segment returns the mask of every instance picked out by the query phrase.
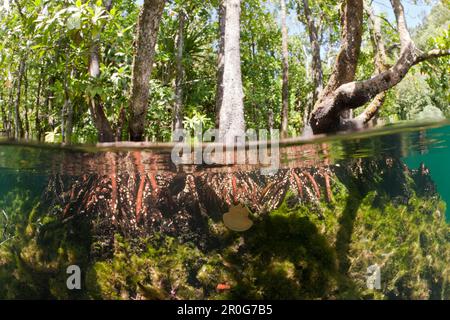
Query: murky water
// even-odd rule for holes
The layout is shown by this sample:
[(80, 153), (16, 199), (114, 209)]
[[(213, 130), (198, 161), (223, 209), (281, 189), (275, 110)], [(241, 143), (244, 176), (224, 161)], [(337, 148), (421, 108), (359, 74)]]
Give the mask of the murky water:
[[(446, 222), (446, 202), (450, 204), (450, 122), (434, 124), (405, 124), (369, 131), (307, 141), (296, 139), (283, 142), (280, 149), (280, 168), (271, 175), (263, 175), (257, 165), (212, 166), (200, 165), (175, 166), (170, 160), (172, 145), (127, 144), (65, 147), (0, 141), (0, 298), (103, 299), (344, 299), (450, 299), (450, 245), (449, 226)], [(67, 268), (72, 265), (80, 266), (80, 290), (67, 288)]]

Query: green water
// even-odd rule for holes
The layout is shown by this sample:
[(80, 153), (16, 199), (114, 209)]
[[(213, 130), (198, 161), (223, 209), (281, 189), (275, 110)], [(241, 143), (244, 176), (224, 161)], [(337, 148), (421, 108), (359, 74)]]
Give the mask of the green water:
[[(439, 193), (446, 203), (450, 204), (450, 172), (449, 168), (450, 162), (450, 127), (447, 126), (428, 130), (424, 136), (420, 133), (416, 133), (417, 137), (424, 138), (425, 139), (418, 149), (413, 152), (405, 158), (405, 162), (409, 167), (416, 168), (422, 163), (426, 164), (430, 171), (434, 182), (436, 183)], [(450, 221), (450, 210), (447, 208), (447, 221)], [(432, 145), (431, 151), (428, 146), (428, 145)]]
[[(408, 123), (367, 131), (309, 140), (295, 139), (282, 142), (280, 150), (280, 167), (269, 175), (262, 174), (259, 165), (241, 165), (219, 166), (195, 165), (176, 166), (170, 161), (171, 145), (132, 144), (59, 146), (0, 140), (0, 299), (349, 299), (450, 299), (450, 262), (449, 221), (450, 211), (445, 207), (450, 201), (450, 122), (436, 123)], [(68, 265), (78, 265), (83, 272), (81, 290), (69, 290), (66, 285)], [(381, 274), (380, 287), (368, 285), (368, 267), (380, 266)]]

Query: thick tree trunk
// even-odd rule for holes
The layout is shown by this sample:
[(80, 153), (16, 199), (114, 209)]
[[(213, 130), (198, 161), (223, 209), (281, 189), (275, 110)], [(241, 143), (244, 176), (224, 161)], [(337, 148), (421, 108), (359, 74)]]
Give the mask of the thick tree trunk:
[(176, 69), (175, 92), (175, 99), (174, 104), (173, 115), (172, 130), (174, 131), (183, 128), (183, 91), (184, 69), (183, 63), (184, 41), (184, 26), (185, 16), (183, 11), (180, 7), (179, 18), (179, 25), (177, 38), (176, 55)]
[(283, 70), (282, 93), (282, 107), (281, 136), (285, 139), (288, 135), (289, 109), (289, 63), (288, 40), (288, 32), (286, 20), (287, 12), (286, 4), (286, 0), (281, 0), (281, 19), (282, 41), (282, 60)]
[(216, 115), (215, 120), (216, 128), (219, 128), (220, 122), (220, 109), (222, 105), (223, 97), (223, 86), (224, 64), (224, 59), (225, 37), (226, 8), (225, 0), (220, 0), (219, 11), (219, 36), (218, 59), (217, 83), (216, 94)]
[(114, 133), (108, 120), (104, 112), (102, 105), (98, 99), (91, 99), (89, 107), (90, 109), (91, 115), (93, 118), (95, 126), (98, 132), (98, 142), (111, 142), (115, 140)]
[(159, 26), (165, 2), (165, 0), (144, 0), (139, 17), (136, 40), (136, 46), (133, 64), (132, 86), (131, 90), (130, 113), (129, 125), (130, 133), (130, 137), (132, 141), (142, 141), (144, 137), (145, 122), (148, 108), (149, 88), (149, 82), (153, 66), (153, 61)]
[[(100, 97), (97, 95), (90, 98), (89, 108), (96, 128), (98, 132), (98, 142), (110, 142), (114, 141), (114, 133), (104, 111), (103, 105)], [(95, 41), (91, 48), (90, 58), (89, 63), (89, 73), (92, 78), (98, 78), (100, 74), (99, 61), (100, 61), (99, 52), (99, 44)]]
[(312, 110), (323, 88), (323, 72), (321, 58), (321, 50), (319, 38), (319, 29), (313, 16), (309, 4), (309, 0), (303, 0), (303, 12), (304, 18), (307, 28), (311, 49), (311, 76), (314, 87), (312, 98), (309, 102), (304, 115), (305, 123), (309, 120)]
[(223, 98), (220, 109), (219, 134), (219, 141), (228, 144), (234, 143), (236, 137), (243, 137), (245, 133), (244, 108), (243, 101), (243, 93), (241, 69), (240, 50), (240, 20), (241, 4), (240, 0), (225, 0), (226, 10), (224, 53), (224, 70), (222, 83), (223, 89)]
[(342, 5), (341, 12), (341, 45), (334, 66), (332, 73), (326, 87), (321, 94), (322, 98), (327, 96), (343, 84), (353, 81), (355, 77), (362, 40), (363, 26), (363, 0), (345, 0)]
[[(94, 124), (98, 132), (98, 138), (99, 142), (111, 142), (115, 140), (114, 133), (110, 123), (109, 122), (104, 111), (103, 104), (100, 97), (97, 95), (90, 98), (90, 105), (89, 105), (92, 118), (93, 118)], [(97, 42), (91, 48), (89, 67), (89, 72), (90, 76), (94, 78), (98, 78), (100, 74), (99, 61), (100, 60), (99, 53), (99, 47)]]
[[(433, 58), (449, 55), (450, 50), (433, 50), (424, 54), (419, 53), (410, 36), (406, 23), (403, 6), (399, 0), (391, 0), (397, 22), (397, 28), (400, 36), (401, 50), (400, 57), (394, 66), (368, 80), (351, 82), (349, 74), (354, 78), (359, 51), (360, 41), (360, 35), (362, 31), (362, 12), (362, 0), (347, 0), (345, 4), (342, 17), (344, 29), (340, 54), (337, 59), (337, 63), (329, 82), (314, 110), (310, 123), (314, 133), (318, 134), (336, 131), (342, 129), (341, 118), (342, 112), (360, 107), (369, 102), (379, 94), (395, 86), (404, 78), (411, 67), (423, 61)], [(357, 44), (358, 50), (352, 48)], [(347, 53), (342, 55), (343, 51)]]

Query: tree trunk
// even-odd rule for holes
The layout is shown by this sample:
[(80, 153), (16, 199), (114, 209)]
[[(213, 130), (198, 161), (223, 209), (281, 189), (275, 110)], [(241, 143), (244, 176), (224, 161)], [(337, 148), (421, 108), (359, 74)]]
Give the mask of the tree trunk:
[(273, 130), (274, 128), (274, 114), (272, 109), (269, 109), (268, 114), (268, 126), (269, 130)]
[(343, 84), (353, 81), (355, 77), (362, 40), (363, 26), (363, 0), (345, 0), (342, 5), (341, 12), (341, 45), (334, 66), (331, 76), (321, 96), (325, 97), (335, 90)]
[(65, 124), (66, 110), (68, 105), (67, 103), (68, 101), (65, 95), (63, 106), (62, 104), (60, 119), (60, 124), (61, 138), (61, 142), (65, 142)]
[(144, 0), (139, 17), (136, 39), (136, 46), (133, 64), (132, 86), (131, 90), (130, 113), (129, 125), (130, 133), (130, 137), (132, 141), (142, 141), (144, 137), (145, 122), (148, 108), (149, 88), (149, 82), (153, 66), (153, 61), (160, 22), (165, 2), (165, 0)]
[(22, 130), (22, 124), (20, 116), (20, 109), (21, 93), (21, 89), (22, 81), (25, 69), (25, 59), (21, 58), (19, 65), (19, 67), (17, 79), (17, 87), (16, 98), (14, 106), (14, 139), (18, 139), (22, 137), (23, 128)]
[(184, 68), (183, 63), (184, 41), (184, 22), (185, 18), (184, 13), (182, 8), (180, 8), (179, 17), (179, 26), (177, 39), (176, 62), (176, 70), (175, 93), (175, 97), (173, 113), (173, 117), (172, 130), (174, 131), (183, 128), (183, 90)]
[[(68, 145), (72, 143), (72, 139), (73, 129), (74, 107), (73, 103), (70, 98), (70, 93), (67, 85), (66, 83), (65, 90), (65, 99), (67, 103), (67, 110), (66, 131), (66, 137), (65, 141)], [(76, 71), (72, 69), (71, 78), (73, 78), (76, 76)]]
[(281, 134), (282, 138), (286, 138), (288, 136), (289, 106), (289, 63), (288, 40), (288, 31), (286, 21), (287, 12), (286, 5), (286, 0), (281, 0), (281, 20), (282, 42), (282, 60), (283, 70), (282, 93), (282, 113)]
[(224, 64), (224, 57), (225, 39), (226, 5), (225, 0), (220, 0), (219, 11), (219, 36), (218, 59), (217, 83), (216, 94), (216, 115), (215, 120), (216, 128), (219, 128), (220, 122), (220, 109), (222, 105), (223, 97), (223, 86)]
[(70, 144), (72, 143), (73, 125), (73, 115), (74, 111), (73, 109), (73, 105), (70, 100), (68, 100), (67, 113), (66, 128), (66, 132), (65, 143)]
[(40, 108), (40, 104), (41, 94), (43, 79), (44, 72), (44, 68), (41, 68), (38, 84), (38, 86), (36, 96), (35, 113), (35, 128), (37, 136), (36, 137), (37, 141), (41, 141), (41, 135), (40, 116), (40, 112), (39, 114)]
[(241, 71), (240, 50), (240, 20), (241, 4), (240, 0), (225, 0), (226, 10), (224, 53), (224, 69), (222, 82), (223, 90), (223, 97), (220, 109), (219, 132), (219, 141), (228, 144), (234, 143), (236, 137), (243, 137), (245, 133), (244, 108), (243, 101), (243, 92)]
[[(365, 10), (369, 17), (369, 26), (372, 30), (371, 35), (372, 44), (374, 48), (375, 56), (375, 72), (378, 74), (388, 70), (386, 50), (383, 40), (381, 25), (381, 18), (375, 15), (371, 6), (369, 5), (365, 5)], [(384, 90), (376, 96), (369, 105), (359, 116), (354, 119), (350, 120), (346, 126), (352, 128), (362, 128), (368, 124), (377, 115), (379, 110), (384, 103), (387, 94)]]
[[(114, 133), (104, 111), (103, 104), (100, 97), (97, 95), (90, 98), (90, 105), (89, 105), (92, 118), (93, 118), (94, 124), (98, 132), (98, 138), (99, 142), (110, 142), (114, 141)], [(94, 45), (94, 47), (90, 49), (93, 50), (90, 55), (89, 72), (92, 78), (96, 78), (100, 75), (99, 64), (99, 56), (98, 45)]]
[(42, 133), (43, 133), (45, 134), (46, 130), (50, 124), (52, 130), (54, 130), (53, 124), (51, 124), (48, 120), (51, 113), (54, 97), (54, 92), (52, 87), (55, 83), (56, 79), (55, 80), (55, 76), (50, 76), (49, 80), (48, 81), (48, 86), (46, 94), (45, 105), (45, 111), (42, 118), (47, 120), (47, 122), (44, 122), (44, 126), (41, 125)]
[(304, 117), (306, 124), (309, 119), (313, 108), (323, 88), (323, 72), (321, 58), (321, 50), (319, 38), (319, 29), (313, 17), (309, 4), (309, 0), (303, 0), (303, 14), (309, 37), (310, 44), (311, 48), (311, 75), (314, 88), (311, 101), (308, 103)]
[(28, 139), (30, 138), (30, 128), (28, 110), (28, 89), (29, 85), (27, 72), (27, 68), (25, 68), (24, 75), (24, 111), (25, 131), (25, 138)]
[(16, 81), (13, 81), (12, 87), (10, 89), (8, 106), (7, 119), (7, 123), (6, 132), (8, 137), (12, 137), (14, 133), (13, 132), (13, 111), (12, 107), (14, 103), (14, 97)]
[(7, 116), (5, 106), (6, 105), (4, 101), (4, 93), (2, 89), (0, 92), (0, 102), (1, 100), (0, 108), (2, 123), (2, 130), (5, 134), (7, 131)]
[[(106, 116), (104, 109), (103, 103), (99, 95), (95, 95), (94, 97), (90, 97), (90, 105), (89, 105), (94, 124), (98, 132), (98, 138), (99, 142), (113, 142), (115, 138), (114, 132), (111, 125)], [(89, 75), (94, 79), (99, 78), (100, 74), (100, 31), (95, 37), (92, 42), (90, 50), (89, 59)], [(110, 11), (112, 6), (112, 0), (105, 0), (103, 4), (105, 7), (106, 11)], [(66, 99), (65, 104), (69, 101)]]
[[(62, 115), (63, 116), (62, 120), (62, 124), (65, 128), (62, 141), (68, 144), (71, 144), (73, 127), (73, 106), (72, 102), (70, 98), (70, 94), (67, 82), (69, 82), (68, 81), (67, 77), (64, 82), (64, 104), (63, 109), (64, 111)], [(65, 118), (67, 114), (67, 118), (65, 120)]]

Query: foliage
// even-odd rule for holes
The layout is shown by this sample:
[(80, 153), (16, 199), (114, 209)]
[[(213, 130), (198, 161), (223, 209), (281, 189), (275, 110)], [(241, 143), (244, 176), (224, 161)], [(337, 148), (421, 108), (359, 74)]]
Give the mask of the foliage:
[[(55, 143), (66, 142), (94, 143), (97, 139), (97, 130), (92, 119), (90, 101), (98, 96), (108, 120), (121, 139), (128, 139), (128, 123), (121, 118), (128, 113), (134, 35), (139, 5), (133, 0), (115, 0), (111, 9), (106, 8), (103, 1), (62, 0), (54, 1), (40, 0), (32, 1), (19, 0), (5, 3), (0, 15), (0, 81), (4, 84), (0, 89), (0, 130), (11, 137), (17, 124), (22, 137)], [(217, 18), (218, 1), (176, 0), (166, 4), (160, 28), (152, 77), (145, 135), (150, 141), (169, 141), (171, 137), (172, 110), (175, 90), (177, 38), (180, 13), (185, 14), (183, 55), (182, 62), (185, 73), (182, 81), (184, 116), (190, 119), (197, 113), (213, 120), (216, 116), (217, 56), (219, 29)], [(243, 2), (241, 20), (241, 54), (246, 122), (248, 128), (280, 127), (281, 118), (281, 35), (277, 2), (253, 0)], [(426, 106), (433, 105), (449, 116), (449, 58), (442, 58), (416, 68), (416, 75), (407, 79), (404, 88), (412, 86), (411, 82), (424, 80), (426, 84), (409, 91), (400, 88), (391, 90), (381, 114), (381, 118), (411, 119)], [(289, 128), (291, 136), (300, 134), (304, 126), (303, 114), (314, 90), (310, 67), (311, 46), (305, 27), (303, 1), (288, 1), (289, 15), (289, 89), (290, 94), (289, 117)], [(339, 43), (340, 29), (339, 2), (334, 0), (321, 1), (309, 0), (311, 15), (319, 30), (324, 80), (329, 78)], [(449, 11), (446, 1), (437, 4), (414, 33), (416, 41), (421, 48), (449, 48)], [(357, 78), (364, 79), (372, 76), (374, 55), (369, 28), (365, 28)], [(393, 62), (398, 54), (396, 47), (398, 36), (385, 16), (382, 23), (383, 39), (389, 51), (389, 63)], [(93, 46), (98, 41), (100, 56), (100, 77), (90, 77), (88, 69)], [(18, 98), (18, 124), (15, 123), (15, 102)], [(411, 110), (405, 109), (409, 102), (401, 99), (417, 102)], [(21, 62), (25, 65), (24, 74), (19, 74)], [(17, 96), (20, 78), (21, 97)]]

